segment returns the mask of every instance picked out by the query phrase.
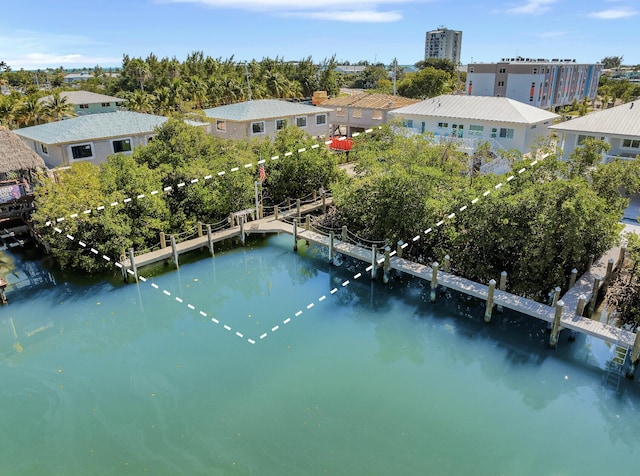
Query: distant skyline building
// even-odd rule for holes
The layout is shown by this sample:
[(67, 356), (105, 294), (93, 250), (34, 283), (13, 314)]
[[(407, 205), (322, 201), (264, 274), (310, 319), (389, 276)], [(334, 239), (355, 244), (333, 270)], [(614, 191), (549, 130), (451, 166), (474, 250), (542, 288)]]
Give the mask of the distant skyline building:
[(430, 58), (447, 59), (451, 60), (456, 65), (460, 64), (461, 53), (462, 31), (450, 30), (444, 27), (440, 27), (439, 29), (426, 32), (425, 47), (425, 60)]
[(598, 63), (591, 64), (577, 63), (575, 59), (538, 59), (519, 57), (515, 58), (504, 58), (498, 63), (470, 63), (467, 67), (466, 92), (472, 96), (486, 96), (505, 97), (545, 109), (556, 108), (572, 104), (574, 100), (581, 101), (585, 98), (591, 101), (596, 98), (598, 85), (603, 65)]

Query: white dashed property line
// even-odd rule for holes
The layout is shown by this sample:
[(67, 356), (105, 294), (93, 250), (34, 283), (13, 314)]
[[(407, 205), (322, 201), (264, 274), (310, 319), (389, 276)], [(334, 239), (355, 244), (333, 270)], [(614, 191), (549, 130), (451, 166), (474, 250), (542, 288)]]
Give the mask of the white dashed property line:
[[(314, 144), (309, 147), (304, 147), (297, 149), (297, 153), (303, 153), (310, 149), (316, 149), (320, 147), (320, 144)], [(169, 192), (173, 190), (173, 186), (168, 186), (161, 189), (165, 192)], [(128, 197), (123, 200), (123, 204), (131, 203), (134, 199)], [(96, 207), (96, 211), (101, 211), (106, 209), (105, 205), (101, 205)], [(177, 188), (181, 188), (187, 185), (186, 182), (181, 182), (176, 185)], [(194, 178), (189, 181), (190, 184), (194, 184), (199, 182), (199, 178)], [(140, 199), (145, 198), (145, 194), (140, 194), (136, 195), (135, 199)], [(285, 158), (294, 155), (292, 151), (284, 153)], [(252, 163), (246, 163), (243, 168), (250, 168), (255, 165)], [(83, 213), (88, 215), (92, 213), (92, 209), (86, 209)], [(68, 216), (73, 219), (78, 217), (78, 213), (74, 213)], [(262, 159), (257, 161), (257, 165), (264, 164), (266, 160)], [(219, 176), (224, 176), (227, 172), (221, 171), (216, 173)], [(158, 189), (150, 192), (150, 195), (155, 195), (159, 193)], [(240, 167), (235, 167), (229, 170), (233, 172), (240, 170)], [(271, 160), (277, 160), (281, 157), (277, 155), (271, 157)], [(206, 175), (203, 179), (208, 180), (212, 178), (212, 175)], [(118, 205), (118, 202), (112, 202), (109, 206), (114, 207)], [(333, 142), (330, 140), (324, 141), (325, 145), (329, 145)], [(363, 132), (365, 133), (369, 133), (373, 132), (373, 129), (368, 129)], [(58, 222), (65, 220), (64, 216), (57, 219)], [(52, 223), (49, 221), (44, 224), (49, 227)], [(351, 136), (356, 137), (361, 133), (355, 133)], [(380, 125), (377, 129), (381, 129)]]
[[(350, 280), (345, 280), (340, 286), (345, 287), (350, 284)], [(322, 295), (318, 300), (320, 303), (326, 299), (326, 295)], [(455, 217), (456, 213), (452, 213), (447, 216), (447, 219), (451, 219)], [(276, 332), (280, 327), (277, 325), (271, 329), (271, 332)], [(330, 292), (331, 295), (335, 294), (338, 290), (338, 288), (333, 288)], [(224, 328), (229, 331), (232, 330), (230, 326), (224, 323)], [(316, 305), (312, 302), (305, 308), (310, 309)], [(260, 337), (261, 340), (267, 337), (268, 333), (263, 333)], [(251, 344), (255, 344), (255, 340), (251, 339), (247, 339), (247, 342)], [(292, 321), (289, 317), (282, 322), (286, 324)], [(241, 333), (236, 331), (236, 335), (241, 338), (245, 336)], [(169, 291), (163, 289), (163, 293), (169, 296), (171, 295)], [(175, 297), (175, 300), (181, 303), (184, 301), (181, 298)], [(218, 324), (219, 322), (216, 318), (211, 318), (212, 322)], [(196, 309), (190, 303), (186, 306), (193, 310)], [(353, 279), (358, 279), (361, 275), (361, 273), (357, 273)], [(371, 265), (366, 268), (366, 271), (370, 271), (374, 267)], [(487, 191), (482, 195), (485, 197), (489, 195), (491, 191)], [(297, 317), (303, 313), (300, 309), (295, 315)], [(499, 189), (504, 184), (500, 183), (494, 188)], [(91, 251), (98, 255), (98, 251), (91, 247)], [(384, 258), (377, 260), (377, 264), (384, 262)], [(440, 226), (445, 220), (441, 220), (435, 226)], [(431, 228), (424, 231), (426, 235), (433, 229)], [(474, 204), (480, 199), (476, 198), (470, 203)], [(404, 243), (400, 248), (405, 248), (409, 243)], [(53, 228), (59, 233), (63, 232), (58, 228)], [(201, 315), (206, 316), (206, 312), (200, 311)], [(74, 240), (71, 235), (67, 235), (67, 238)], [(155, 283), (151, 283), (153, 287), (158, 288), (158, 287)], [(459, 210), (462, 211), (468, 207), (464, 206)], [(127, 270), (129, 273), (134, 274), (131, 270)], [(416, 241), (416, 238), (420, 238), (419, 234), (413, 241)], [(508, 181), (514, 177), (512, 176), (506, 181)], [(107, 259), (106, 255), (102, 256)]]

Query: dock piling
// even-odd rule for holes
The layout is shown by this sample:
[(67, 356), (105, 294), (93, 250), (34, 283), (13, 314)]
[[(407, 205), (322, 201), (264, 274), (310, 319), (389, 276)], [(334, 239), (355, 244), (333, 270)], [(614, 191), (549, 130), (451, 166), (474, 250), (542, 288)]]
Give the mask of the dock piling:
[(488, 294), (487, 299), (484, 320), (488, 324), (491, 320), (494, 302), (494, 295), (496, 284), (495, 279), (491, 279), (489, 282)]
[(207, 232), (208, 244), (209, 250), (212, 257), (214, 256), (214, 245), (213, 241), (211, 225), (207, 225), (206, 228)]
[(167, 244), (166, 241), (166, 237), (165, 232), (162, 232), (161, 230), (159, 238), (160, 242), (160, 248), (162, 249), (166, 248)]
[(596, 274), (594, 277), (593, 289), (592, 290), (592, 295), (589, 303), (588, 310), (590, 314), (594, 312), (597, 300), (600, 287), (601, 279), (602, 279), (600, 275)]
[(175, 238), (175, 236), (171, 235), (170, 239), (171, 243), (173, 258), (174, 263), (177, 269), (179, 268), (179, 262), (177, 246)]
[(631, 354), (631, 364), (626, 374), (626, 378), (633, 379), (633, 374), (640, 358), (640, 332), (636, 329), (635, 337), (633, 346)]
[(329, 263), (332, 264), (334, 259), (334, 232), (330, 230), (329, 235)]
[(570, 289), (574, 287), (577, 279), (577, 275), (578, 271), (576, 268), (573, 268), (571, 272), (571, 273), (569, 281), (568, 289)]
[(560, 322), (564, 305), (564, 301), (558, 300), (555, 306), (555, 312), (549, 342), (549, 347), (556, 348), (557, 346), (560, 329)]
[(391, 248), (387, 245), (385, 248), (384, 262), (383, 275), (383, 281), (385, 284), (389, 282), (390, 276), (389, 278), (391, 266), (390, 265), (390, 254)]
[(613, 275), (613, 270), (614, 262), (613, 258), (610, 258), (607, 263), (607, 266), (605, 278), (603, 282), (602, 289), (603, 287), (603, 294), (606, 294), (608, 288), (611, 283)]
[(430, 294), (430, 302), (435, 302), (436, 298), (436, 292), (438, 284), (438, 275), (439, 263), (435, 261), (432, 265), (432, 273), (430, 287), (431, 287)]
[(245, 235), (245, 215), (242, 215), (240, 218), (240, 233), (241, 243), (244, 247), (246, 238)]
[[(499, 286), (499, 290), (504, 291), (506, 291), (507, 273), (506, 271), (502, 271), (500, 277)], [(503, 306), (499, 305), (497, 305), (496, 310), (499, 312), (503, 312)]]
[(137, 270), (135, 262), (134, 248), (132, 247), (128, 250), (129, 254), (130, 268), (133, 273), (134, 278), (138, 283), (138, 277)]
[(375, 281), (377, 274), (377, 247), (376, 245), (372, 245), (371, 254), (371, 279)]
[(297, 252), (298, 246), (297, 244), (298, 240), (298, 233), (297, 229), (298, 221), (295, 217), (293, 220), (293, 250)]
[(299, 220), (301, 217), (301, 201), (298, 197), (298, 199), (296, 199), (296, 208), (297, 210), (296, 215)]
[(278, 205), (275, 205), (274, 208), (274, 219), (277, 220), (278, 220)]
[(449, 273), (450, 271), (450, 257), (447, 253), (444, 258), (444, 264), (443, 271)]
[(341, 241), (346, 242), (347, 240), (347, 226), (343, 224), (342, 229)]

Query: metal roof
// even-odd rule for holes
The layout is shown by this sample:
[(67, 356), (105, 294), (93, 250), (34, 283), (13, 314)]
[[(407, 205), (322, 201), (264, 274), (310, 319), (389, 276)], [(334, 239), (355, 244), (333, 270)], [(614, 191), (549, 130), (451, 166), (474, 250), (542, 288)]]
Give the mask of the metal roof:
[(264, 99), (262, 100), (254, 100), (221, 106), (204, 110), (207, 117), (224, 120), (240, 122), (289, 117), (312, 114), (328, 113), (332, 110), (315, 106), (273, 99)]
[[(91, 104), (113, 102), (124, 102), (125, 100), (117, 97), (100, 94), (87, 91), (64, 91), (59, 93), (61, 98), (66, 97), (69, 104)], [(42, 98), (38, 101), (43, 102), (50, 101), (54, 95), (50, 95)]]
[(640, 102), (636, 106), (633, 101), (619, 106), (591, 113), (581, 117), (574, 118), (568, 121), (552, 126), (553, 129), (564, 132), (580, 132), (627, 136), (640, 136)]
[(523, 124), (533, 124), (538, 122), (555, 120), (559, 115), (515, 100), (503, 97), (493, 97), (458, 95), (443, 95), (422, 101), (418, 103), (397, 109), (391, 112), (391, 116), (418, 115), (439, 118), (470, 120), (479, 120)]
[(419, 100), (385, 94), (380, 94), (361, 93), (353, 95), (336, 97), (323, 101), (320, 105), (327, 107), (352, 107), (368, 109), (395, 109), (417, 103)]
[(152, 133), (158, 127), (169, 119), (166, 117), (127, 111), (118, 111), (109, 113), (94, 114), (15, 130), (15, 134), (22, 137), (46, 144), (59, 144), (74, 143), (116, 137), (122, 137)]

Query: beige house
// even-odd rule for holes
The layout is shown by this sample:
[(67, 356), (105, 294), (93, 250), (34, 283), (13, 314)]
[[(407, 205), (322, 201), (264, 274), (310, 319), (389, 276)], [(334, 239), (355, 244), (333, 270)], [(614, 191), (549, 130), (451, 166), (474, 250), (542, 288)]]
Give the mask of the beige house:
[(635, 101), (608, 109), (599, 111), (558, 124), (551, 126), (559, 135), (559, 144), (563, 152), (563, 157), (566, 158), (588, 138), (602, 139), (610, 145), (608, 157), (634, 158), (640, 154), (640, 102)]
[(130, 154), (136, 147), (147, 144), (156, 133), (156, 129), (167, 121), (166, 117), (126, 111), (119, 111), (109, 113), (95, 114), (19, 129), (14, 132), (30, 148), (42, 158), (48, 167), (67, 166), (78, 161), (90, 161), (96, 164), (106, 161), (108, 156), (115, 153)]
[[(116, 112), (119, 106), (123, 104), (126, 100), (116, 97), (82, 90), (80, 91), (64, 91), (60, 93), (60, 97), (66, 99), (67, 103), (73, 105), (76, 116), (91, 114), (112, 112)], [(50, 95), (42, 98), (38, 101), (46, 104), (54, 97)]]
[(388, 123), (390, 111), (419, 102), (418, 100), (383, 94), (372, 94), (364, 92), (352, 95), (335, 97), (322, 102), (321, 106), (331, 110), (329, 117), (331, 135), (343, 135), (350, 136), (355, 132), (361, 132), (367, 129)]
[(208, 109), (204, 111), (211, 122), (210, 134), (220, 138), (237, 139), (263, 137), (275, 137), (276, 133), (288, 124), (293, 124), (314, 137), (323, 138), (327, 136), (329, 129), (328, 117), (330, 112), (327, 108), (275, 99), (266, 99), (242, 102)]

